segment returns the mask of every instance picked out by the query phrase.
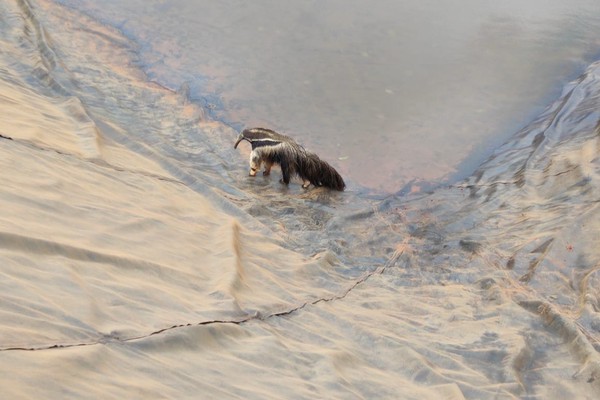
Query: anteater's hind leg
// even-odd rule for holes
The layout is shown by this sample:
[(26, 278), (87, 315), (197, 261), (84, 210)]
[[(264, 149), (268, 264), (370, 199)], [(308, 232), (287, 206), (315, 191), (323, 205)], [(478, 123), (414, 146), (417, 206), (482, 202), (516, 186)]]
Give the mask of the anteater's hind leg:
[(282, 172), (282, 177), (280, 181), (282, 183), (288, 185), (290, 181), (290, 167), (287, 161), (286, 160), (282, 160), (281, 164), (280, 164)]

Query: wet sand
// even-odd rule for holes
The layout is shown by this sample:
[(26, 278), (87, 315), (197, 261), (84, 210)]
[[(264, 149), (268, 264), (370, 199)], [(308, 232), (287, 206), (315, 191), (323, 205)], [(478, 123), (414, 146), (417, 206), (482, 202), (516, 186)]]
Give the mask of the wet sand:
[[(44, 1), (1, 3), (0, 115), (0, 265), (0, 386), (4, 398), (401, 398), (405, 399), (596, 398), (600, 393), (599, 194), (599, 64), (593, 64), (582, 77), (566, 86), (559, 100), (503, 146), (466, 181), (433, 192), (370, 197), (353, 182), (344, 194), (318, 189), (303, 191), (295, 181), (286, 190), (274, 178), (246, 177), (246, 155), (231, 149), (236, 132), (210, 119), (184, 95), (149, 83), (128, 58), (127, 41), (108, 27), (83, 19), (88, 31), (71, 30), (69, 11)], [(87, 58), (84, 70), (78, 57)]]

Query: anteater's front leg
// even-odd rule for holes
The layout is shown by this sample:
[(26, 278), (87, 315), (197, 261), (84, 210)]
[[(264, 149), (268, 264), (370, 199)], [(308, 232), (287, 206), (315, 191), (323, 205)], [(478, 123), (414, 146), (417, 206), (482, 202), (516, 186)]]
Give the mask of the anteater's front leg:
[(259, 170), (262, 162), (261, 157), (253, 150), (250, 155), (250, 160), (249, 162), (250, 166), (249, 175), (252, 176), (256, 176), (257, 171)]

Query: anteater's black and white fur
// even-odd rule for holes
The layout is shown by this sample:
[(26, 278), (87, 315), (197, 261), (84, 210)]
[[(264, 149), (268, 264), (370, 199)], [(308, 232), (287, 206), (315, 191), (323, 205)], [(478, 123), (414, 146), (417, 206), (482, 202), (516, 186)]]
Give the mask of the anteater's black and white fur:
[(291, 176), (298, 175), (303, 181), (302, 187), (306, 188), (312, 184), (317, 187), (322, 186), (341, 191), (346, 187), (342, 177), (333, 167), (313, 153), (306, 150), (291, 138), (269, 129), (261, 128), (252, 128), (242, 131), (234, 145), (235, 149), (241, 141), (245, 140), (251, 143), (252, 149), (250, 156), (250, 176), (255, 176), (262, 163), (266, 164), (262, 175), (269, 175), (273, 164), (280, 165), (282, 173), (281, 183), (289, 184)]

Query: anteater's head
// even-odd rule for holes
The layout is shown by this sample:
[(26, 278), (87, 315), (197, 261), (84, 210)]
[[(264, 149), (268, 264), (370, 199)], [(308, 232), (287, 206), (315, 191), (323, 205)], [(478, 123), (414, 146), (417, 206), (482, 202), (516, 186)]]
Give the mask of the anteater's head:
[(285, 141), (285, 137), (272, 130), (263, 128), (249, 128), (251, 129), (246, 129), (240, 133), (234, 145), (235, 149), (238, 145), (243, 139), (251, 143), (253, 149), (257, 147), (277, 145), (283, 141)]
[(247, 140), (244, 136), (244, 132), (240, 133), (234, 145), (234, 149), (236, 149), (239, 143), (243, 140)]

